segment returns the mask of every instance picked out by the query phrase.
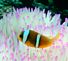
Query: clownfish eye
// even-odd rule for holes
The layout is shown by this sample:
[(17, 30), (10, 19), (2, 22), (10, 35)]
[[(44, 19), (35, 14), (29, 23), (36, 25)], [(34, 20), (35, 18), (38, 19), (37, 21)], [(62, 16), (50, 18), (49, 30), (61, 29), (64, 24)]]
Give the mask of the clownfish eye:
[(18, 36), (18, 40), (19, 40), (25, 44), (25, 45), (36, 48), (36, 47), (39, 48), (45, 48), (51, 46), (53, 42), (52, 40), (45, 36), (40, 34), (39, 33), (32, 30), (25, 30), (27, 31), (22, 31), (20, 35)]

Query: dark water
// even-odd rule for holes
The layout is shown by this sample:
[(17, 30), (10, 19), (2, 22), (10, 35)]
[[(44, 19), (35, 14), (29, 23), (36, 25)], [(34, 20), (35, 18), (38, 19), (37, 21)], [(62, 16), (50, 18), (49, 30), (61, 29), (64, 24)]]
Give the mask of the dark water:
[(41, 10), (46, 9), (45, 13), (46, 12), (49, 10), (52, 11), (52, 15), (57, 14), (55, 13), (60, 13), (61, 15), (62, 22), (61, 23), (65, 22), (64, 21), (64, 18), (67, 17), (68, 17), (68, 4), (67, 0), (0, 0), (0, 18), (2, 18), (2, 14), (5, 12), (9, 12), (12, 11), (12, 7), (17, 8), (19, 8), (28, 7), (26, 8), (30, 7), (34, 8), (35, 7), (39, 7), (40, 9)]

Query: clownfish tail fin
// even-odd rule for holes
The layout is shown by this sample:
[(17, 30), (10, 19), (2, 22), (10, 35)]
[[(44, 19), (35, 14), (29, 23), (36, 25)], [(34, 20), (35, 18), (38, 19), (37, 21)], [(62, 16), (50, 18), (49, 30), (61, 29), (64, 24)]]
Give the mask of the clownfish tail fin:
[(54, 37), (52, 39), (53, 42), (59, 39), (60, 35), (60, 33), (59, 33)]

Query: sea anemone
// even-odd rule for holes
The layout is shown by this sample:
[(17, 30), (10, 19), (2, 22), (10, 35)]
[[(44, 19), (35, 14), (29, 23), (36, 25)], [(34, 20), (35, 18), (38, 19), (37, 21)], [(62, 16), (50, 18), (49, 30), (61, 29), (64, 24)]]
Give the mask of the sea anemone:
[[(67, 53), (68, 49), (68, 28), (67, 26), (68, 22), (68, 18), (65, 18), (65, 22), (61, 25), (60, 21), (61, 22), (60, 14), (56, 14), (53, 16), (51, 16), (51, 12), (49, 10), (46, 15), (45, 10), (41, 11), (40, 10), (39, 8), (35, 8), (34, 11), (31, 7), (31, 9), (29, 8), (25, 8), (27, 7), (15, 10), (13, 7), (13, 12), (9, 12), (8, 14), (6, 13), (3, 14), (3, 18), (1, 19), (0, 20), (0, 46), (1, 44), (0, 49), (0, 61), (67, 61), (68, 59), (68, 54), (67, 56), (68, 52)], [(57, 39), (54, 39), (54, 43), (50, 46), (45, 48), (35, 48), (27, 46), (25, 44), (18, 40), (18, 35), (19, 35), (21, 31), (26, 30), (24, 29), (29, 29), (37, 32), (43, 35), (49, 37), (47, 38), (52, 38), (56, 36), (58, 33)]]

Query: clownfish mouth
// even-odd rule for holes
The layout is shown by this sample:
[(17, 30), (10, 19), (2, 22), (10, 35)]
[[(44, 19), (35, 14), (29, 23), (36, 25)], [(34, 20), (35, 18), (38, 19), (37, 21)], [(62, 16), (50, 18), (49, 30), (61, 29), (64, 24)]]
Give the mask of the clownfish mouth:
[(39, 34), (39, 33), (32, 30), (25, 30), (21, 32), (19, 36), (18, 34), (18, 40), (22, 42), (26, 45), (30, 47), (39, 48), (45, 48), (49, 47), (53, 44), (54, 40), (58, 39), (59, 37), (59, 35), (57, 35), (53, 38), (52, 39), (45, 36), (41, 34)]

